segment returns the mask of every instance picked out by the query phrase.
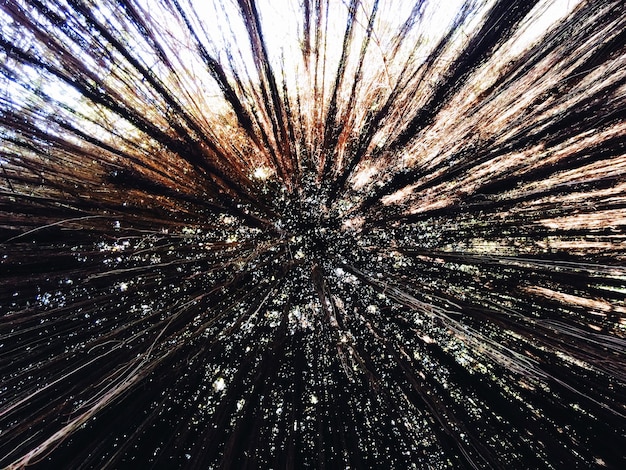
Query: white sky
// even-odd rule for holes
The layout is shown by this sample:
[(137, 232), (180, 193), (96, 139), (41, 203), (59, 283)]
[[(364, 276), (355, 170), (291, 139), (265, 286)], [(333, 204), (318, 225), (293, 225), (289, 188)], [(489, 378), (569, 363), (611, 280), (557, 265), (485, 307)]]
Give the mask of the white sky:
[[(246, 31), (235, 0), (180, 0), (186, 11), (196, 10), (198, 17), (191, 19), (206, 47), (220, 61), (227, 62), (226, 49), (234, 50), (235, 68), (239, 71), (246, 69), (254, 81), (256, 75)], [(287, 73), (287, 80), (299, 81), (297, 70), (302, 70), (300, 44), (302, 22), (292, 20), (301, 17), (300, 6), (301, 0), (258, 0), (258, 8), (261, 13), (263, 32), (270, 58), (276, 70), (284, 69)], [(150, 16), (160, 29), (158, 37), (169, 37), (167, 46), (175, 61), (188, 72), (184, 86), (193, 95), (207, 97), (218, 92), (197, 54), (185, 45), (192, 44), (180, 21), (159, 2), (152, 0), (137, 0), (137, 4)], [(518, 54), (548, 30), (550, 26), (571, 12), (581, 0), (543, 0), (533, 11), (508, 49), (510, 56)], [(463, 0), (450, 0), (445, 2), (434, 1), (427, 4), (425, 11), (422, 30), (433, 44), (443, 34), (463, 3)], [(328, 17), (329, 38), (326, 53), (329, 76), (332, 77), (340, 53), (345, 26), (348, 0), (329, 0), (330, 10)], [(405, 20), (413, 7), (413, 3), (402, 0), (380, 0), (376, 30), (396, 31)], [(59, 102), (75, 105), (81, 97), (78, 93), (59, 82), (50, 80), (43, 83), (43, 90)], [(363, 0), (358, 21), (361, 35), (366, 28), (366, 12), (370, 11), (373, 0)], [(157, 58), (138, 45), (135, 53), (149, 66), (154, 66)], [(5, 79), (0, 84), (18, 101), (23, 92)], [(114, 27), (119, 23), (111, 15), (101, 12)], [(202, 29), (208, 37), (203, 37)], [(0, 22), (4, 21), (0, 13)]]

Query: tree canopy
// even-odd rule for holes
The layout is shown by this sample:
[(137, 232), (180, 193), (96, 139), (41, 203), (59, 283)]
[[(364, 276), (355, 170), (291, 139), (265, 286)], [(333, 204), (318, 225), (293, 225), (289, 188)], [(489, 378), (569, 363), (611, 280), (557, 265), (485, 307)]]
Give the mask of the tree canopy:
[(471, 0), (451, 2), (380, 0), (12, 0), (0, 2), (0, 463), (5, 468), (418, 468), (624, 468), (626, 436), (626, 66), (626, 4), (620, 0)]

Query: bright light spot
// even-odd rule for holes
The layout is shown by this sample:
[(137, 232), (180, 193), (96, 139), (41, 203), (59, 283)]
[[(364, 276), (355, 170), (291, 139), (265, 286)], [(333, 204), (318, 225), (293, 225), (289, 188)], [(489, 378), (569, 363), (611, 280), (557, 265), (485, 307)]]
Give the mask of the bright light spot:
[(362, 188), (366, 185), (370, 183), (372, 179), (380, 170), (372, 166), (368, 166), (370, 167), (365, 168), (357, 173), (354, 178), (353, 183), (353, 189), (358, 190)]
[(219, 392), (225, 390), (226, 386), (224, 378), (220, 377), (213, 383), (213, 388), (215, 392)]
[(128, 288), (128, 284), (125, 282), (121, 282), (118, 287), (121, 292), (125, 292)]
[(257, 179), (262, 180), (266, 180), (271, 174), (272, 173), (270, 169), (266, 167), (257, 167), (254, 171), (253, 176)]
[(311, 395), (310, 399), (310, 403), (312, 404), (316, 404), (318, 403), (318, 399), (317, 396), (313, 395)]

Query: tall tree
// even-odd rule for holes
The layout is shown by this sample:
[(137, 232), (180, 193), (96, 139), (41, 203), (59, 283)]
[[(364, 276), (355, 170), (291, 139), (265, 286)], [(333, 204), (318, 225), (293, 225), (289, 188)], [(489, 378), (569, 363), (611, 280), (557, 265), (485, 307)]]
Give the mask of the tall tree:
[(626, 4), (620, 0), (474, 0), (447, 2), (281, 0), (7, 0), (0, 3), (0, 465), (6, 468), (430, 468), (624, 468), (626, 436), (626, 120)]

